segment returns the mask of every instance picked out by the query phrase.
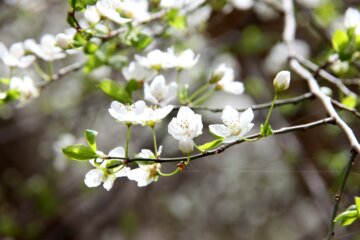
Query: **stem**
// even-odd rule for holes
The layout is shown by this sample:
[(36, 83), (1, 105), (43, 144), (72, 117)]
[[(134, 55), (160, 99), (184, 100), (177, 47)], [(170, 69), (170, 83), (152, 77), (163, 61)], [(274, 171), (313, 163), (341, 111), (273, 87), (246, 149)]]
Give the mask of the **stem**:
[(177, 168), (172, 172), (168, 173), (164, 173), (160, 171), (159, 170), (159, 175), (162, 176), (166, 176), (167, 177), (172, 176), (178, 173), (180, 170), (181, 169)]
[(154, 153), (156, 158), (158, 157), (157, 146), (156, 136), (155, 129), (155, 125), (151, 127), (152, 131), (154, 146)]
[(192, 100), (205, 91), (209, 87), (209, 83), (207, 81), (207, 83), (196, 90), (188, 99), (190, 101)]
[(130, 139), (131, 128), (131, 124), (127, 124), (127, 136), (126, 141), (125, 154), (125, 158), (128, 159), (129, 155), (128, 156), (128, 151)]
[(50, 77), (51, 78), (53, 70), (53, 65), (52, 61), (49, 61), (48, 64), (48, 74)]
[(334, 198), (335, 200), (335, 204), (332, 213), (332, 215), (329, 230), (327, 238), (327, 240), (331, 240), (334, 235), (334, 230), (335, 224), (334, 220), (337, 214), (339, 206), (344, 190), (349, 174), (353, 165), (355, 159), (357, 155), (357, 153), (355, 149), (351, 149), (350, 154), (350, 156), (346, 166), (345, 167), (338, 192), (335, 196)]
[(12, 78), (14, 70), (14, 67), (10, 67), (9, 70), (9, 78)]
[(271, 106), (267, 115), (264, 125), (268, 124), (270, 119), (271, 114), (274, 108), (276, 101), (278, 97), (278, 95), (276, 91), (274, 97), (274, 98)]
[(181, 78), (181, 72), (183, 72), (179, 69), (177, 72), (177, 76), (176, 80), (177, 86), (177, 97), (179, 102), (182, 103), (181, 99), (180, 98), (180, 88), (181, 90), (180, 86)]
[(213, 89), (211, 89), (199, 98), (193, 102), (193, 106), (194, 104), (195, 106), (200, 104), (204, 102), (207, 99), (213, 94), (215, 90)]
[(39, 66), (37, 62), (34, 62), (33, 64), (36, 71), (39, 75), (42, 78), (47, 81), (49, 81), (51, 77), (43, 71), (41, 67)]

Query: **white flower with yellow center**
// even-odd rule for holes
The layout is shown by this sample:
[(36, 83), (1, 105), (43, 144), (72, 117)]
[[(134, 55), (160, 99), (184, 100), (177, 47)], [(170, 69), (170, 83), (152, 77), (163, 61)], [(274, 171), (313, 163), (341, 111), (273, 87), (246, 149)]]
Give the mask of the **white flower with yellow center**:
[(142, 123), (142, 115), (146, 106), (145, 102), (141, 100), (131, 105), (125, 105), (119, 102), (115, 101), (112, 102), (110, 107), (108, 111), (109, 111), (110, 115), (120, 122), (123, 123), (128, 124), (132, 124), (134, 125)]
[(124, 24), (131, 21), (131, 19), (121, 17), (118, 11), (119, 10), (121, 10), (121, 1), (117, 0), (101, 0), (96, 3), (97, 11), (104, 17), (116, 23), (120, 24)]
[(195, 113), (188, 107), (180, 107), (177, 117), (172, 119), (168, 126), (168, 132), (177, 140), (179, 140), (179, 148), (183, 153), (187, 154), (192, 152), (194, 147), (194, 143), (193, 138), (194, 138), (202, 134), (202, 127), (203, 129), (202, 119), (201, 115)]
[(41, 44), (37, 44), (34, 39), (29, 39), (24, 42), (25, 48), (44, 60), (47, 61), (53, 61), (57, 59), (61, 59), (66, 57), (66, 55), (61, 48), (57, 46), (55, 37), (53, 35), (47, 34), (41, 38), (40, 43)]
[(146, 57), (138, 55), (135, 55), (135, 58), (139, 64), (149, 69), (157, 70), (157, 71), (165, 68), (169, 68), (173, 67), (171, 60), (172, 62), (172, 60), (169, 54), (158, 49), (155, 49), (147, 53)]
[(121, 14), (122, 14), (127, 17), (133, 19), (135, 22), (140, 23), (148, 21), (152, 18), (148, 10), (149, 6), (149, 1), (147, 0), (123, 0), (120, 4)]
[[(116, 178), (121, 177), (126, 177), (130, 170), (130, 168), (122, 166), (109, 170), (105, 167), (109, 162), (109, 160), (103, 160), (101, 164), (100, 165), (96, 164), (95, 160), (91, 160), (90, 162), (92, 165), (96, 167), (96, 169), (93, 169), (87, 172), (85, 176), (84, 183), (89, 187), (96, 187), (102, 184), (103, 182), (103, 187), (108, 191), (111, 189)], [(125, 153), (123, 148), (121, 147), (117, 147), (109, 152), (109, 156), (114, 157), (125, 157)]]
[(226, 66), (226, 64), (220, 64), (215, 70), (212, 77), (212, 81), (217, 83), (216, 84), (216, 90), (222, 90), (229, 93), (233, 94), (238, 95), (242, 94), (244, 91), (244, 87), (243, 83), (236, 81), (234, 81), (235, 77), (234, 70), (230, 67)]
[(154, 104), (162, 106), (165, 106), (176, 97), (177, 91), (177, 85), (175, 82), (169, 83), (171, 84), (166, 85), (165, 79), (163, 75), (158, 75), (160, 76), (155, 77), (151, 83), (152, 84), (145, 83), (144, 88), (144, 99)]
[(174, 67), (180, 70), (183, 69), (188, 69), (194, 66), (199, 60), (200, 56), (198, 53), (197, 55), (190, 49), (188, 49), (178, 54), (175, 53), (174, 48), (169, 48), (168, 51), (167, 51), (171, 60), (172, 67)]
[[(138, 164), (138, 168), (134, 169), (127, 173), (128, 180), (132, 180), (137, 182), (138, 187), (143, 187), (148, 185), (153, 182), (155, 182), (158, 180), (160, 168), (161, 168), (161, 164), (159, 163), (155, 163), (151, 164)], [(155, 158), (155, 156), (151, 151), (147, 149), (143, 149), (139, 155), (139, 157), (144, 158)]]
[(146, 107), (143, 111), (142, 115), (141, 116), (141, 121), (143, 125), (147, 125), (151, 127), (158, 123), (163, 119), (172, 111), (173, 107), (174, 106), (169, 105), (167, 106), (158, 108)]
[(156, 74), (156, 72), (150, 69), (146, 68), (137, 62), (136, 61), (132, 61), (128, 66), (123, 68), (122, 72), (124, 76), (127, 81), (134, 80), (138, 81), (139, 82), (145, 82), (151, 80)]
[(252, 109), (250, 108), (245, 111), (240, 115), (237, 110), (228, 105), (224, 109), (221, 117), (224, 124), (214, 124), (209, 126), (210, 132), (217, 136), (224, 138), (224, 143), (232, 142), (240, 139), (251, 130), (254, 125), (252, 122), (254, 115)]
[(24, 78), (14, 77), (13, 76), (10, 80), (9, 89), (13, 89), (17, 90), (20, 94), (20, 96), (19, 100), (23, 103), (32, 98), (38, 97), (39, 93), (39, 91), (36, 87), (33, 81), (30, 77), (26, 76), (22, 77)]
[(14, 67), (25, 68), (32, 64), (32, 63), (35, 59), (36, 58), (32, 55), (25, 55), (25, 50), (23, 44), (24, 43), (14, 43), (8, 50), (6, 47), (3, 43), (0, 42), (0, 57), (6, 66), (10, 67)]

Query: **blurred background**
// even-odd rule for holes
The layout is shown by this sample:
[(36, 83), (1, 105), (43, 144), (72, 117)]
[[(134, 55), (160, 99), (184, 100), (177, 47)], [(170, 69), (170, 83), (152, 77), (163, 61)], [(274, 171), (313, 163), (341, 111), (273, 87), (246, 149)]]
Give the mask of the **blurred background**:
[[(71, 144), (84, 142), (83, 131), (88, 128), (98, 131), (98, 147), (105, 152), (125, 143), (125, 127), (115, 122), (107, 112), (111, 101), (96, 88), (97, 82), (107, 77), (125, 82), (120, 71), (107, 65), (86, 74), (81, 71), (72, 73), (43, 89), (40, 97), (21, 107), (15, 104), (0, 107), (0, 239), (9, 240), (56, 239), (103, 239), (141, 239), (148, 240), (175, 239), (184, 240), (249, 239), (298, 240), (325, 239), (333, 204), (333, 196), (338, 187), (341, 173), (349, 155), (349, 144), (336, 126), (325, 126), (307, 131), (271, 137), (252, 143), (246, 143), (236, 146), (221, 154), (192, 162), (185, 172), (169, 178), (161, 177), (158, 182), (139, 189), (135, 182), (120, 178), (115, 183), (111, 191), (107, 192), (101, 187), (90, 189), (86, 187), (83, 181), (85, 173), (92, 167), (86, 162), (74, 162), (62, 156), (61, 147)], [(219, 63), (225, 62), (236, 69), (237, 79), (245, 83), (246, 94), (239, 97), (217, 92), (205, 105), (213, 107), (222, 107), (229, 104), (235, 107), (247, 107), (253, 104), (271, 101), (273, 97), (272, 79), (276, 72), (286, 68), (286, 49), (281, 43), (283, 20), (281, 13), (259, 0), (255, 2), (253, 8), (245, 10), (227, 6), (220, 10), (221, 1), (210, 1), (217, 9), (202, 8), (188, 18), (188, 31), (174, 33), (179, 37), (158, 43), (158, 47), (165, 49), (173, 44), (192, 49), (201, 55), (199, 66), (184, 74), (183, 79), (196, 87), (202, 84), (210, 74), (209, 70)], [(37, 40), (46, 33), (57, 34), (67, 28), (66, 17), (69, 5), (63, 0), (0, 0), (0, 41), (8, 45), (31, 37)], [(311, 1), (302, 0), (296, 4), (298, 22), (297, 45), (299, 53), (321, 64), (331, 49), (330, 39), (333, 30), (341, 24), (343, 11), (350, 5), (356, 6), (358, 1), (323, 0)], [(326, 117), (321, 104), (313, 100), (307, 100), (299, 104), (276, 108), (271, 120), (274, 129), (292, 125), (305, 123)], [(166, 131), (168, 121), (157, 126), (158, 142), (164, 146), (163, 156), (178, 156), (177, 143)], [(139, 127), (132, 132), (130, 151), (135, 154), (142, 148), (151, 148), (151, 130)], [(350, 176), (340, 210), (353, 203), (353, 197), (358, 195), (360, 184), (359, 167), (355, 166)], [(360, 239), (359, 222), (348, 228), (336, 228), (337, 239)], [(281, 98), (296, 96), (308, 91), (306, 84), (294, 75), (290, 91), (282, 94)], [(79, 54), (55, 63), (55, 70), (72, 63), (86, 59), (85, 54)], [(221, 114), (202, 112), (205, 129), (210, 123), (219, 123)], [(268, 112), (255, 111), (255, 127), (252, 132), (256, 132)], [(342, 115), (358, 134), (359, 128), (353, 116), (346, 113)], [(7, 76), (8, 70), (0, 64), (0, 77)], [(196, 142), (204, 142), (211, 137), (207, 133)], [(170, 170), (176, 166), (171, 164), (163, 167)], [(358, 92), (358, 85), (352, 88)], [(168, 78), (174, 77), (169, 73)]]

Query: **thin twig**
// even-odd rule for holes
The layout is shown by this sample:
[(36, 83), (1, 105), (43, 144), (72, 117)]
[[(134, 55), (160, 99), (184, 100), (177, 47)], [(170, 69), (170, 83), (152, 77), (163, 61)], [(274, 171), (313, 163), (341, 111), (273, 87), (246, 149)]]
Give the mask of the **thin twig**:
[(342, 80), (336, 77), (320, 67), (309, 60), (295, 53), (292, 55), (292, 59), (294, 59), (310, 70), (315, 73), (318, 72), (318, 75), (322, 77), (324, 79), (333, 84), (337, 87), (346, 95), (356, 96), (356, 94), (349, 89), (342, 81)]
[(334, 235), (334, 230), (335, 224), (334, 220), (337, 215), (339, 204), (341, 200), (344, 190), (347, 180), (351, 170), (356, 157), (358, 153), (353, 149), (351, 149), (350, 154), (350, 156), (346, 166), (345, 167), (338, 192), (335, 196), (334, 198), (335, 202), (334, 207), (332, 213), (329, 230), (327, 238), (329, 240), (331, 240)]
[[(329, 117), (320, 120), (305, 124), (298, 125), (289, 127), (284, 127), (273, 131), (273, 135), (278, 135), (298, 131), (304, 131), (309, 129), (327, 124), (334, 124), (334, 118)], [(247, 141), (248, 140), (256, 140), (262, 138), (260, 133), (255, 134), (251, 135), (244, 138), (228, 144), (223, 145), (216, 149), (193, 155), (190, 158), (191, 161), (197, 159), (203, 158), (207, 156), (219, 154), (223, 152), (227, 149), (235, 145), (237, 145)], [(124, 157), (120, 157), (106, 156), (102, 159), (115, 159), (124, 160), (128, 163), (138, 161), (143, 161), (163, 163), (176, 162), (180, 162), (185, 161), (189, 158), (187, 157), (163, 158), (154, 159), (152, 158), (133, 158), (127, 159)]]
[[(311, 99), (315, 96), (311, 93), (309, 92), (298, 96), (286, 99), (278, 100), (275, 103), (275, 107), (292, 104), (297, 104), (305, 100)], [(222, 112), (224, 108), (220, 108), (202, 107), (195, 106), (190, 108), (197, 111), (207, 111), (216, 113), (218, 112)], [(266, 109), (270, 107), (271, 107), (272, 101), (268, 102), (251, 106), (252, 110), (257, 110)], [(177, 106), (175, 107), (174, 107), (173, 111), (179, 110), (181, 106)], [(237, 111), (244, 111), (248, 108), (238, 108)]]
[(61, 69), (56, 73), (52, 75), (50, 79), (46, 81), (39, 82), (36, 86), (42, 89), (43, 89), (52, 83), (66, 75), (72, 72), (78, 71), (79, 70), (83, 67), (85, 63), (83, 62), (76, 62)]

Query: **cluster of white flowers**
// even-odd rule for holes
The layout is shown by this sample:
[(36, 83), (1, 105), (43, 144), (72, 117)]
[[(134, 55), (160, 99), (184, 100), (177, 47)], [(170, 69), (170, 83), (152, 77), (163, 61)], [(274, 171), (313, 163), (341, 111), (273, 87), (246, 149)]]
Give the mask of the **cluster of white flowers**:
[(101, 19), (102, 18), (104, 18), (114, 22), (118, 24), (124, 24), (130, 21), (131, 21), (131, 19), (122, 17), (121, 16), (118, 11), (118, 9), (121, 9), (121, 1), (113, 0), (100, 0), (93, 6), (87, 6), (86, 11), (85, 9), (84, 15), (85, 19), (91, 23), (94, 24), (98, 23)]
[(163, 119), (172, 111), (173, 107), (170, 105), (158, 108), (147, 106), (144, 101), (141, 100), (131, 105), (125, 105), (117, 101), (113, 101), (109, 110), (110, 115), (120, 122), (129, 125), (139, 125), (137, 124), (152, 126), (157, 123)]
[(178, 54), (175, 53), (174, 48), (169, 48), (166, 52), (160, 51), (162, 50), (156, 49), (151, 51), (145, 56), (135, 55), (135, 58), (140, 65), (146, 68), (158, 71), (162, 69), (168, 69), (175, 68), (179, 70), (192, 68), (198, 61), (201, 55), (196, 55), (190, 48)]
[[(130, 180), (136, 181), (139, 187), (147, 186), (149, 184), (157, 180), (159, 175), (159, 171), (161, 167), (160, 163), (146, 164), (142, 164), (138, 163), (138, 168), (132, 169), (128, 167), (121, 165), (117, 167), (110, 170), (106, 166), (112, 161), (118, 161), (116, 160), (107, 160), (95, 159), (89, 161), (95, 168), (87, 172), (85, 176), (84, 183), (89, 187), (97, 187), (103, 183), (103, 187), (108, 191), (111, 189), (115, 180), (120, 177), (126, 177)], [(117, 147), (110, 151), (108, 155), (112, 157), (125, 158), (125, 150), (121, 147)], [(146, 149), (142, 149), (138, 155), (142, 158), (155, 158), (154, 154), (150, 150)], [(160, 150), (158, 154), (162, 151)]]

